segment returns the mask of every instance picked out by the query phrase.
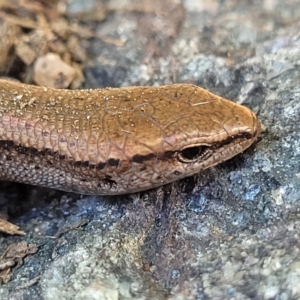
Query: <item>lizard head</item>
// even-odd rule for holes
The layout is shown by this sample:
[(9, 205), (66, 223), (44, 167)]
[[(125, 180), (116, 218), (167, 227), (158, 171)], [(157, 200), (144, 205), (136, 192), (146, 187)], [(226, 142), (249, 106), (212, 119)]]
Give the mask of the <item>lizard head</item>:
[[(162, 185), (196, 173), (227, 160), (248, 148), (257, 138), (260, 132), (260, 122), (253, 112), (248, 108), (215, 95), (199, 87), (187, 84), (176, 84), (171, 86), (136, 88), (129, 88), (130, 99), (136, 101), (136, 106), (129, 112), (125, 109), (118, 121), (127, 133), (123, 153), (128, 158), (114, 160), (115, 166), (111, 174), (111, 178), (119, 192), (133, 192)], [(130, 129), (130, 124), (134, 125)], [(132, 107), (132, 103), (128, 106)]]

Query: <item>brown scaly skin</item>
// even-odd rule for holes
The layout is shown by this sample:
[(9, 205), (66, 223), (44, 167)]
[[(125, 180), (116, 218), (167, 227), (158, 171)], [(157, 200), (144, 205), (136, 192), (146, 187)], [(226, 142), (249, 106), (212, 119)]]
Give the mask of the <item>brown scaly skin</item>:
[(196, 173), (230, 158), (248, 148), (256, 139), (260, 131), (260, 123), (254, 114), (247, 108), (213, 94), (199, 87), (187, 84), (178, 84), (156, 87), (133, 87), (90, 90), (60, 90), (21, 84), (16, 82), (0, 80), (0, 179), (15, 181), (85, 194), (120, 194), (136, 192), (159, 186)]

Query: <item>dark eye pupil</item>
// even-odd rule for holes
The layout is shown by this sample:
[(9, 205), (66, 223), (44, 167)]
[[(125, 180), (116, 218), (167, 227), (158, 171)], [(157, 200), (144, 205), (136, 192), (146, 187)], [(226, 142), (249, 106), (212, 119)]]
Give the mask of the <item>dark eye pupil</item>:
[(183, 151), (178, 152), (178, 156), (179, 160), (186, 163), (190, 163), (206, 157), (210, 156), (210, 151), (206, 151), (210, 148), (206, 146), (193, 146), (195, 147), (191, 147), (181, 150)]
[(188, 160), (193, 160), (199, 156), (204, 151), (204, 147), (198, 146), (194, 147), (187, 148), (181, 151), (181, 155)]

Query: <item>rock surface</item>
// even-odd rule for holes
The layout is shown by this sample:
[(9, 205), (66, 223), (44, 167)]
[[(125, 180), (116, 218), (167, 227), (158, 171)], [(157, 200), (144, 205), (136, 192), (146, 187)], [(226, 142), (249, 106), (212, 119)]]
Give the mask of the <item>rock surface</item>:
[[(0, 287), (0, 299), (229, 299), (300, 299), (300, 241), (300, 129), (300, 36), (299, 31), (300, 1), (283, 2), (274, 0), (255, 1), (187, 1), (170, 0), (161, 5), (150, 5), (145, 13), (134, 1), (122, 0), (122, 10), (110, 15), (105, 22), (97, 24), (97, 35), (123, 41), (121, 47), (100, 39), (91, 42), (86, 52), (94, 61), (85, 67), (86, 87), (133, 85), (156, 85), (177, 82), (190, 82), (206, 88), (215, 93), (247, 106), (258, 114), (265, 128), (256, 146), (231, 160), (198, 175), (152, 191), (119, 197), (90, 197), (73, 195), (40, 188), (10, 184), (1, 190), (0, 205), (14, 211), (14, 223), (28, 234), (24, 237), (0, 237), (0, 254), (10, 244), (24, 240), (38, 245), (38, 252), (26, 258), (24, 264), (13, 272), (12, 281)], [(26, 284), (40, 275), (34, 285)]]

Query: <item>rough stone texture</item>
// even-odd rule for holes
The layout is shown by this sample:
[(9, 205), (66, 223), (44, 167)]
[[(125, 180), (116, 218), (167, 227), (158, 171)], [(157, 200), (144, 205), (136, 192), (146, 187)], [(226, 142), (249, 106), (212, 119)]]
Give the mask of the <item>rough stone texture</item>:
[[(130, 85), (155, 85), (176, 82), (191, 82), (252, 108), (260, 117), (265, 128), (258, 143), (242, 155), (193, 177), (152, 191), (120, 197), (85, 197), (18, 185), (9, 185), (2, 189), (0, 203), (14, 218), (10, 219), (28, 233), (25, 237), (0, 237), (0, 254), (9, 244), (23, 240), (39, 245), (39, 252), (25, 259), (24, 265), (14, 270), (12, 281), (0, 287), (0, 299), (258, 299), (300, 299), (300, 245), (299, 241), (300, 225), (300, 68), (300, 36), (299, 31), (300, 1), (253, 0), (211, 1), (171, 0), (145, 13), (134, 6), (135, 1), (122, 0), (122, 10), (112, 13), (106, 21), (97, 25), (98, 35), (122, 40), (124, 45), (120, 47), (97, 40), (91, 43), (87, 51), (95, 61), (85, 67), (86, 87)], [(35, 285), (19, 290), (15, 289), (37, 276), (42, 276)]]

